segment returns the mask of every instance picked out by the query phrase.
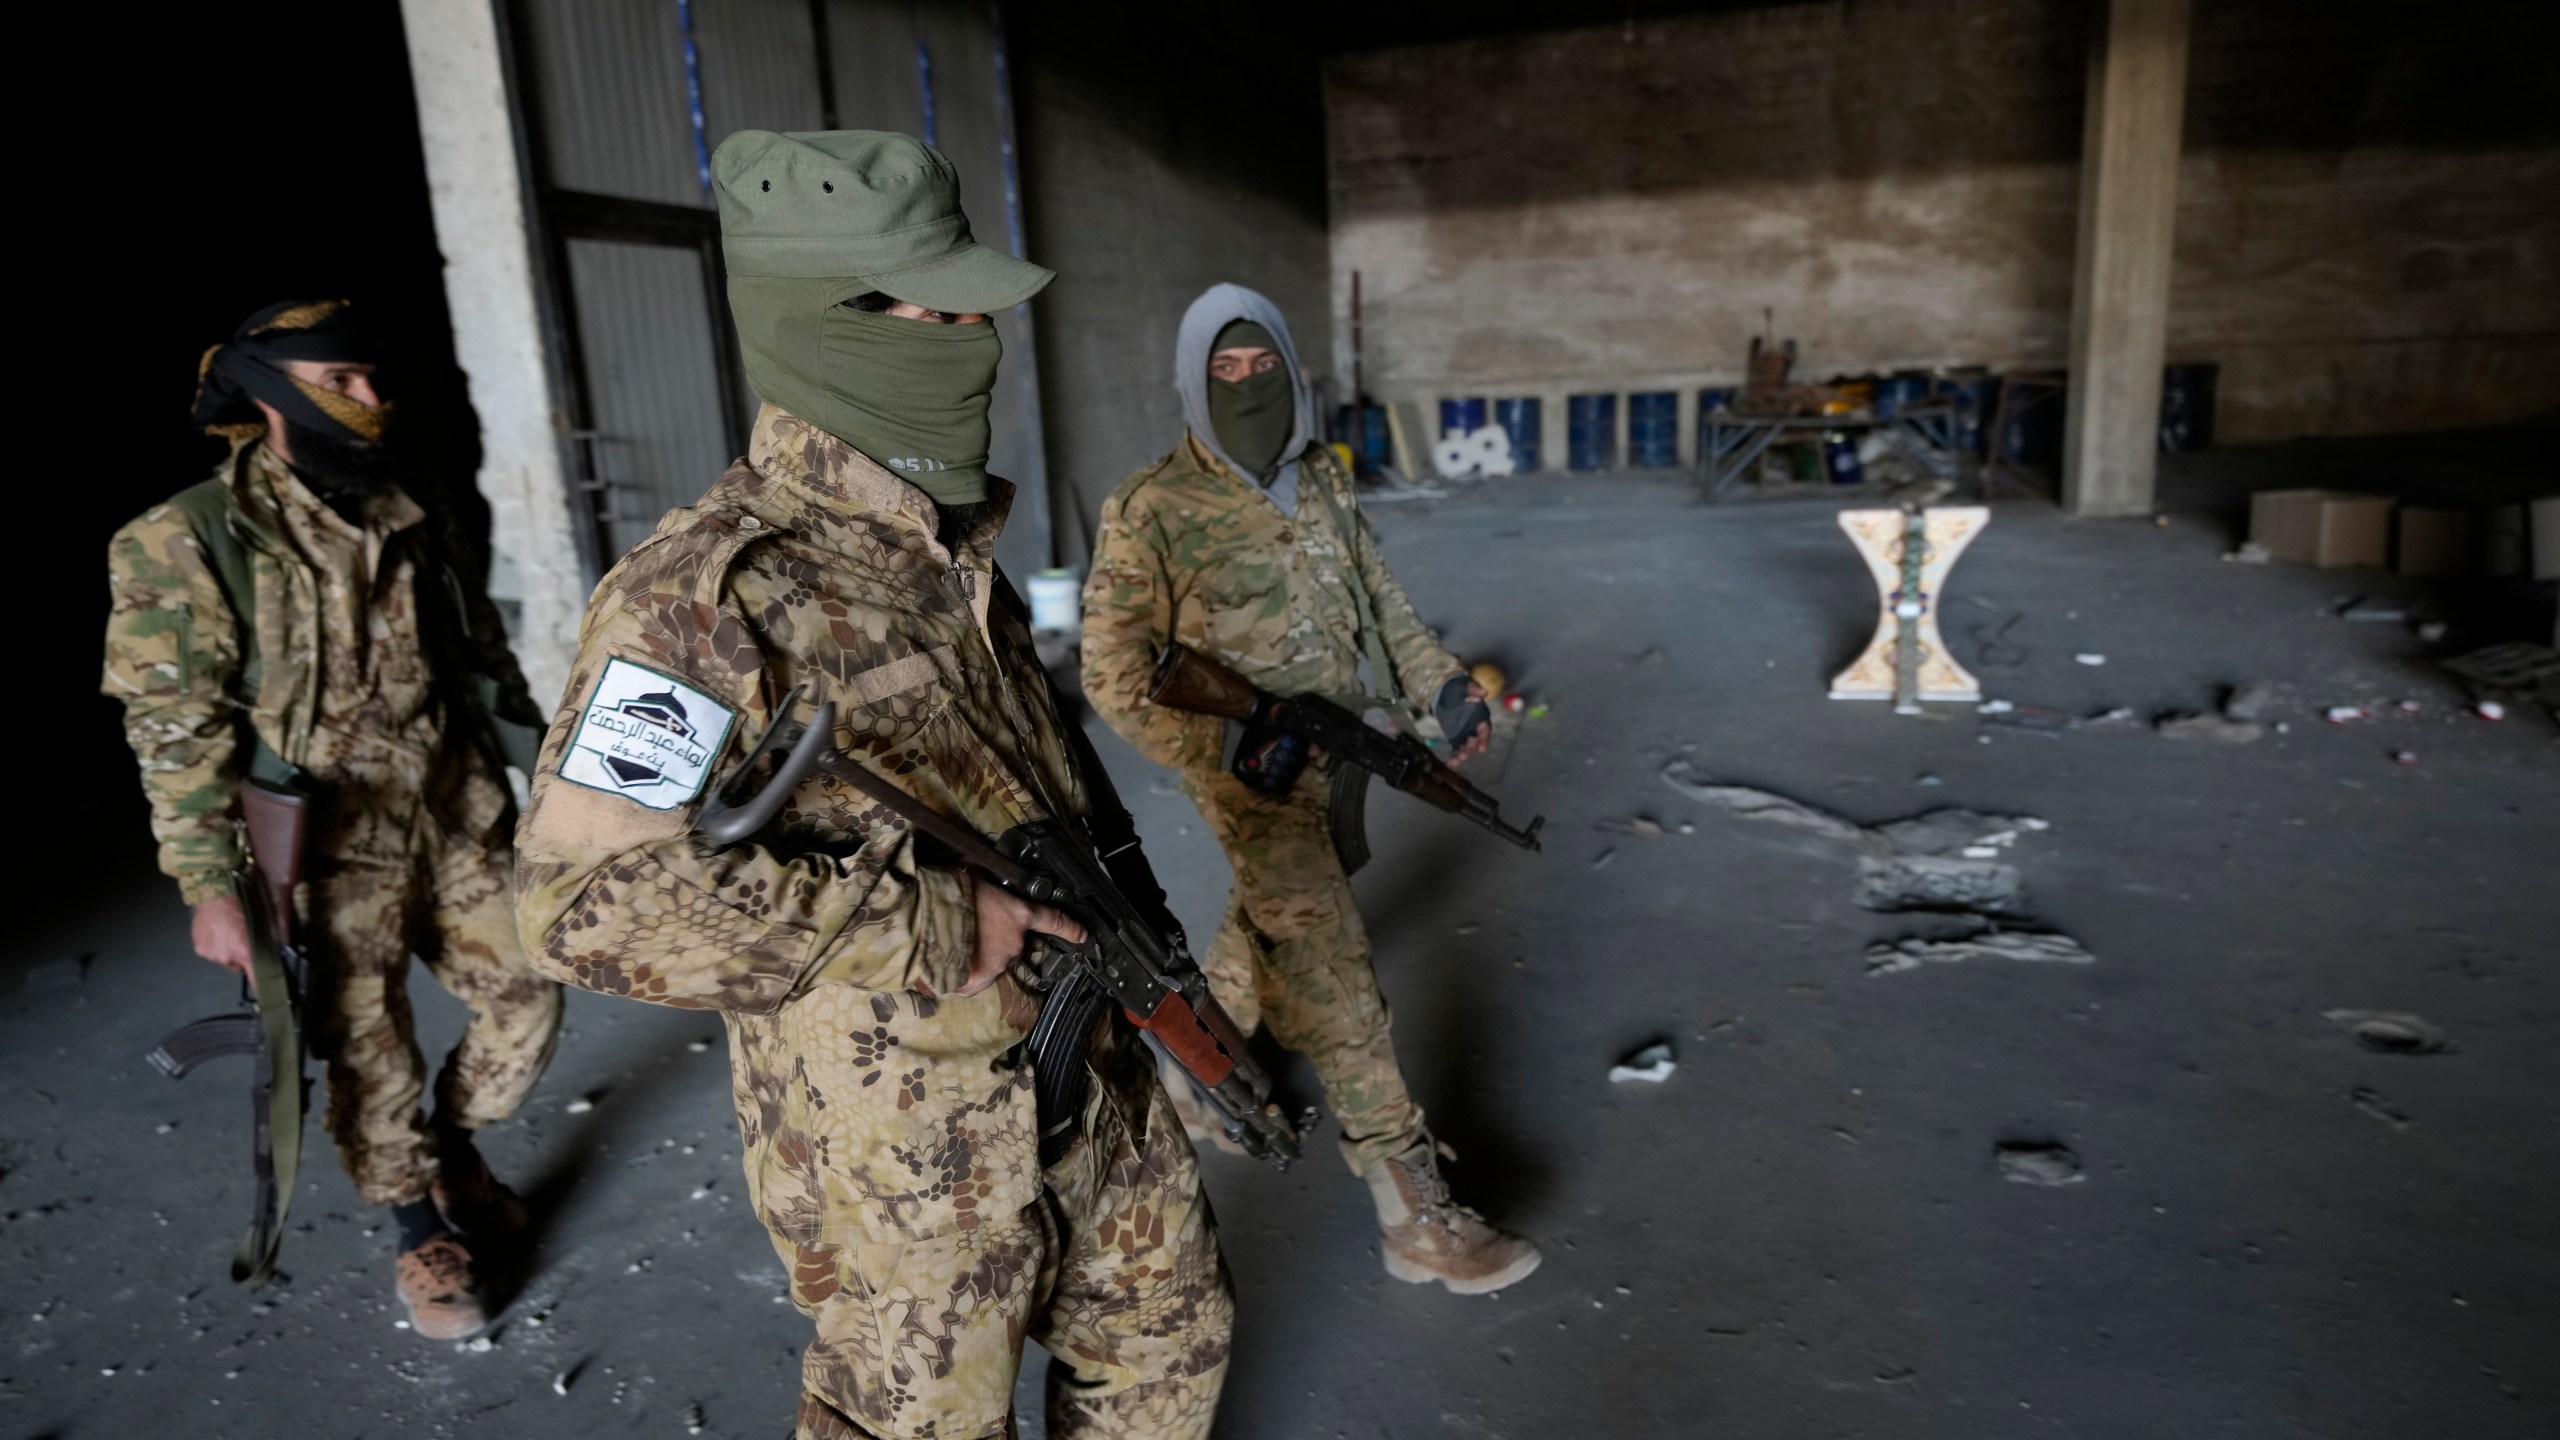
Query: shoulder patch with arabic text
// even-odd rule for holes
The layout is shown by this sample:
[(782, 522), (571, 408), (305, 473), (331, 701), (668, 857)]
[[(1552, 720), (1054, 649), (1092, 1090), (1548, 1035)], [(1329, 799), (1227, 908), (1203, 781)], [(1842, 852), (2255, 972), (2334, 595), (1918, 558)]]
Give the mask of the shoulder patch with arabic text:
[(736, 716), (733, 710), (688, 684), (618, 657), (607, 663), (588, 701), (560, 766), (560, 777), (582, 786), (631, 799), (652, 810), (674, 810), (700, 795)]

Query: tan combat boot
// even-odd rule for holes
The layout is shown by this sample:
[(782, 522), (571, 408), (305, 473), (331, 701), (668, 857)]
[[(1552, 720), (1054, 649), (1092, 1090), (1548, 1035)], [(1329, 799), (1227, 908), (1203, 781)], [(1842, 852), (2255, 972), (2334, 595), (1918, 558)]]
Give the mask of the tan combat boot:
[(1175, 1113), (1195, 1147), (1206, 1145), (1233, 1155), (1248, 1154), (1241, 1145), (1227, 1136), (1223, 1118), (1200, 1094), (1188, 1074), (1168, 1056), (1158, 1054), (1159, 1075)]
[(1528, 1276), (1541, 1263), (1542, 1255), (1532, 1242), (1491, 1225), (1474, 1211), (1454, 1203), (1440, 1174), (1434, 1142), (1427, 1132), (1412, 1148), (1379, 1162), (1364, 1174), (1379, 1216), (1385, 1269), (1394, 1278), (1418, 1284), (1437, 1279), (1455, 1294), (1482, 1294), (1502, 1289)]
[(511, 1238), (525, 1229), (529, 1216), (522, 1199), (496, 1178), (476, 1149), (466, 1141), (440, 1146), (438, 1172), (431, 1185), (431, 1195), (446, 1224), (477, 1241), (498, 1241)]
[(431, 1340), (465, 1340), (485, 1328), (488, 1322), (470, 1254), (458, 1237), (441, 1234), (400, 1255), (396, 1263), (397, 1292), (407, 1310), (414, 1333)]

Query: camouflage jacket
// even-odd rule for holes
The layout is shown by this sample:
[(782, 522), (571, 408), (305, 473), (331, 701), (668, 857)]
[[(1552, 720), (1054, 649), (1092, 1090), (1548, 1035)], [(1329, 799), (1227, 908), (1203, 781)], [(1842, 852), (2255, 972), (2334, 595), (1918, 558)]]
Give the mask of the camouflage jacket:
[(1188, 436), (1171, 454), (1123, 482), (1105, 503), (1091, 574), (1084, 589), (1083, 684), (1104, 719), (1148, 757), (1176, 771), (1216, 769), (1220, 750), (1220, 721), (1156, 708), (1146, 702), (1158, 649), (1170, 638), (1199, 649), (1275, 693), (1357, 693), (1362, 649), (1353, 584), (1367, 585), (1382, 642), (1407, 697), (1426, 710), (1442, 685), (1463, 668), (1420, 621), (1404, 590), (1387, 569), (1348, 477), (1327, 449), (1311, 446), (1300, 462), (1299, 499), (1292, 517)]
[[(414, 813), (431, 782), (471, 780), (446, 759), (478, 755), (446, 746), (445, 707), (432, 702), (417, 583), (450, 589), (463, 608), (460, 665), (493, 679), (506, 705), (531, 708), (500, 621), (484, 592), (464, 586), (445, 560), (451, 541), (431, 514), (398, 491), (375, 502), (361, 527), (341, 523), (258, 439), (239, 442), (207, 483), (227, 490), (226, 516), (249, 565), (255, 664), (243, 668), (242, 625), (186, 515), (172, 502), (153, 507), (115, 533), (108, 550), (111, 602), (101, 689), (124, 704), (126, 736), (140, 764), (162, 866), (191, 905), (230, 891), (241, 859), (234, 809), (250, 731), (282, 761), (334, 773), (354, 764), (372, 796), (391, 790)], [(482, 783), (438, 787), (469, 790), (452, 822), (487, 824), (506, 803), (485, 766), (468, 766)], [(330, 555), (296, 538), (316, 524), (343, 530), (349, 555)], [(332, 806), (349, 824), (382, 819), (379, 805)], [(337, 615), (326, 597), (358, 597), (359, 614)], [(359, 553), (371, 575), (333, 575)], [(399, 849), (409, 815), (380, 844)]]
[(996, 518), (949, 551), (935, 540), (936, 510), (924, 494), (808, 423), (769, 405), (757, 419), (750, 450), (693, 507), (676, 509), (604, 578), (589, 608), (563, 714), (554, 722), (518, 836), (520, 921), (528, 955), (546, 974), (606, 994), (724, 1012), (750, 1192), (769, 1228), (804, 1245), (943, 1234), (1031, 1204), (1041, 1189), (1030, 1073), (1016, 1050), (1038, 1008), (1009, 975), (981, 994), (959, 999), (974, 944), (974, 900), (961, 872), (921, 862), (908, 827), (849, 786), (812, 775), (764, 835), (724, 851), (691, 834), (704, 790), (757, 741), (796, 686), (837, 704), (837, 744), (920, 799), (991, 837), (1035, 816), (1082, 817), (1088, 801), (1022, 617), (991, 601)]

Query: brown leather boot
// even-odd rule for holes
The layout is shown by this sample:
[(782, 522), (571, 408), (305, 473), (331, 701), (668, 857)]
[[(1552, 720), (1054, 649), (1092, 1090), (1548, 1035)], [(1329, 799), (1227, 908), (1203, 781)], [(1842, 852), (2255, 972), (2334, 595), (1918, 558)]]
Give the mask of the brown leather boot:
[(1440, 1174), (1434, 1142), (1427, 1132), (1414, 1146), (1373, 1166), (1364, 1174), (1379, 1216), (1385, 1269), (1392, 1277), (1417, 1284), (1437, 1280), (1456, 1294), (1482, 1294), (1502, 1289), (1530, 1275), (1543, 1258), (1532, 1242), (1494, 1227), (1472, 1210), (1454, 1203)]
[(488, 1322), (469, 1251), (457, 1237), (444, 1233), (400, 1255), (396, 1263), (396, 1289), (408, 1312), (413, 1331), (423, 1338), (437, 1340), (465, 1340), (485, 1328)]
[(467, 1138), (444, 1140), (439, 1147), (438, 1173), (431, 1185), (431, 1195), (446, 1224), (475, 1240), (496, 1241), (511, 1238), (525, 1229), (529, 1216), (523, 1201), (496, 1177)]
[(1223, 1119), (1212, 1105), (1202, 1098), (1186, 1072), (1168, 1057), (1158, 1055), (1159, 1075), (1175, 1113), (1195, 1147), (1206, 1145), (1239, 1156), (1247, 1154), (1242, 1146), (1227, 1136)]

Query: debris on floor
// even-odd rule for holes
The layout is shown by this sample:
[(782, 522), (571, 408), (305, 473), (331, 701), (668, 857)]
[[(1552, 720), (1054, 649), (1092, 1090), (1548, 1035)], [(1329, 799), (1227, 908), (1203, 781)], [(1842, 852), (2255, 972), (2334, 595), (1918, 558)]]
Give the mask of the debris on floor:
[(1658, 1083), (1666, 1081), (1676, 1070), (1676, 1057), (1672, 1045), (1666, 1040), (1659, 1040), (1648, 1044), (1628, 1055), (1609, 1070), (1608, 1078), (1611, 1083), (1643, 1082)]
[(2446, 670), (2464, 682), (2474, 699), (2512, 704), (2525, 700), (2560, 709), (2560, 650), (2526, 641), (2492, 646), (2443, 661)]
[(1995, 1158), (2001, 1178), (2011, 1182), (2037, 1186), (2056, 1187), (2080, 1183), (2086, 1179), (2079, 1158), (2069, 1147), (2058, 1142), (2042, 1141), (2002, 1141), (1995, 1147)]
[(2385, 1123), (2395, 1130), (2408, 1130), (2414, 1122), (2409, 1117), (2395, 1108), (2378, 1092), (2368, 1087), (2359, 1086), (2348, 1092), (2348, 1100), (2359, 1111)]
[(2157, 718), (2154, 729), (2166, 739), (2232, 744), (2252, 743), (2264, 737), (2266, 728), (2257, 722), (2236, 720), (2217, 713), (2170, 713)]
[[(1857, 905), (1870, 911), (1947, 913), (1979, 927), (1951, 936), (1923, 935), (1911, 939), (1922, 948), (1903, 966), (1868, 951), (1871, 974), (1883, 958), (1887, 969), (1905, 968), (1939, 959), (1994, 958), (2088, 961), (2088, 952), (2067, 936), (2003, 927), (2000, 922), (2028, 919), (2023, 877), (2007, 857), (2022, 835), (2050, 830), (2050, 822), (2031, 816), (1998, 816), (1949, 807), (1870, 827), (1767, 791), (1709, 781), (1680, 759), (1661, 772), (1666, 785), (1690, 799), (1792, 832), (1794, 848), (1829, 857), (1845, 851), (1858, 863)], [(1930, 954), (1931, 946), (1982, 944), (1993, 931), (2006, 937), (1977, 952)], [(2077, 960), (2059, 950), (2063, 944), (2080, 953)], [(1885, 948), (1899, 955), (1901, 942), (1888, 942)]]
[(1659, 837), (1666, 832), (1662, 823), (1647, 815), (1639, 814), (1631, 817), (1619, 818), (1605, 818), (1595, 823), (1595, 829), (1608, 833), (1648, 839)]
[(2253, 540), (2242, 544), (2234, 550), (2223, 554), (2222, 559), (2228, 562), (2251, 564), (2266, 564), (2272, 559), (2271, 552), (2263, 545)]
[(2093, 652), (2081, 652), (2074, 655), (2075, 662), (2082, 665), (2094, 667), (2103, 666), (2107, 663), (2107, 658), (2104, 654)]
[(2076, 964), (2093, 964), (2096, 958), (2074, 938), (2053, 932), (2006, 930), (1990, 925), (1975, 934), (1942, 940), (1915, 936), (1871, 944), (1867, 951), (1867, 974), (1874, 976), (1910, 971), (1931, 963), (1957, 963), (1977, 959)]
[(2453, 1048), (2442, 1029), (2418, 1015), (2402, 1012), (2349, 1009), (2335, 1009), (2323, 1012), (2323, 1017), (2342, 1028), (2367, 1050), (2394, 1055), (2422, 1055), (2444, 1053)]

